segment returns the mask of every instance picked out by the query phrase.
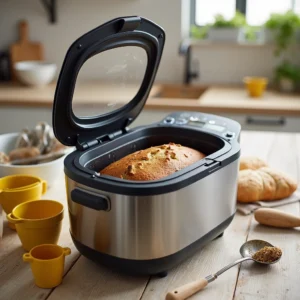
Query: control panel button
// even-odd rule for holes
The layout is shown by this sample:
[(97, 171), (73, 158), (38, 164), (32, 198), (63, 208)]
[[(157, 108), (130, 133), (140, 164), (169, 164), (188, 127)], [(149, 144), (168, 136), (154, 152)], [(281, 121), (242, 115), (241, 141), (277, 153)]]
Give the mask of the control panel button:
[(173, 124), (175, 121), (175, 119), (171, 117), (167, 117), (164, 121), (165, 124)]
[(175, 123), (179, 125), (182, 125), (187, 123), (188, 121), (186, 119), (180, 118), (181, 119), (177, 119)]
[(227, 132), (225, 135), (226, 138), (230, 138), (230, 139), (234, 137), (235, 135), (235, 133), (231, 132)]
[(198, 122), (199, 120), (199, 118), (194, 116), (191, 116), (190, 119), (191, 122)]

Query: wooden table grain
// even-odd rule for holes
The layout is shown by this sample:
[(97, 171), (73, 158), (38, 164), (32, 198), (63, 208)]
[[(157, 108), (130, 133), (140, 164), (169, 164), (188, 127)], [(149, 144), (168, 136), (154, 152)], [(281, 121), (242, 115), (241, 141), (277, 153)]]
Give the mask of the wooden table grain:
[[(246, 262), (229, 270), (203, 290), (189, 299), (234, 300), (260, 299), (281, 300), (295, 300), (300, 299), (300, 229), (283, 229), (271, 228), (259, 225), (251, 215), (245, 216), (237, 213), (231, 224), (226, 230), (223, 237), (211, 242), (196, 254), (169, 272), (168, 277), (160, 278), (144, 276), (136, 277), (123, 275), (98, 265), (80, 255), (73, 244), (70, 238), (63, 173), (60, 178), (54, 187), (49, 189), (45, 198), (58, 200), (65, 204), (66, 212), (63, 229), (60, 239), (59, 245), (72, 247), (72, 254), (66, 257), (65, 273), (63, 283), (54, 289), (41, 289), (35, 286), (33, 280), (29, 265), (21, 260), (24, 251), (21, 247), (17, 234), (4, 224), (4, 234), (3, 239), (0, 243), (0, 299), (7, 300), (47, 299), (52, 300), (60, 299), (69, 300), (83, 299), (88, 300), (98, 299), (111, 300), (164, 300), (167, 292), (181, 285), (212, 273), (240, 257), (239, 250), (241, 244), (250, 239), (264, 239), (278, 246), (283, 249), (283, 256), (279, 263), (268, 267), (256, 265), (250, 262)], [(261, 132), (242, 132), (241, 139), (242, 155), (256, 155), (268, 161), (270, 165), (288, 173), (300, 181), (300, 134)], [(278, 208), (282, 210), (300, 216), (299, 203), (294, 203)]]

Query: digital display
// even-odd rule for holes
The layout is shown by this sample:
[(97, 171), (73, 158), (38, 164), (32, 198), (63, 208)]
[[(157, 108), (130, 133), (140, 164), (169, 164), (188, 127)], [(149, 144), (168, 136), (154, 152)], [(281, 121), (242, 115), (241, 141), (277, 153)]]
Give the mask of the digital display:
[(190, 121), (189, 120), (188, 125), (200, 127), (204, 127), (203, 126), (205, 123), (206, 122), (196, 121)]
[(219, 125), (206, 123), (204, 127), (208, 129), (214, 130), (220, 132), (224, 131), (225, 129), (225, 127)]

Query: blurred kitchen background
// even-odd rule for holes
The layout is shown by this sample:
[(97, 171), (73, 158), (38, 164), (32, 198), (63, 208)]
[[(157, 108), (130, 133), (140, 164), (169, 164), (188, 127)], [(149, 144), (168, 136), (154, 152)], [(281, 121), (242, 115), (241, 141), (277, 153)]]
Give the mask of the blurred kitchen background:
[[(154, 86), (144, 109), (132, 126), (158, 121), (171, 111), (182, 110), (200, 111), (227, 116), (240, 122), (243, 130), (300, 131), (300, 95), (299, 91), (300, 75), (300, 0), (159, 0), (29, 0), (25, 1), (13, 0), (0, 0), (0, 133), (14, 132), (26, 127), (31, 127), (41, 120), (51, 123), (52, 106), (56, 83), (64, 57), (70, 45), (82, 35), (105, 22), (116, 17), (138, 15), (151, 20), (164, 28), (166, 35), (166, 43)], [(128, 47), (109, 51), (91, 58), (80, 71), (74, 95), (73, 108), (75, 115), (95, 115), (115, 109), (130, 101), (137, 91), (145, 70), (147, 58), (143, 50)], [(24, 64), (24, 61), (40, 61), (40, 64)]]

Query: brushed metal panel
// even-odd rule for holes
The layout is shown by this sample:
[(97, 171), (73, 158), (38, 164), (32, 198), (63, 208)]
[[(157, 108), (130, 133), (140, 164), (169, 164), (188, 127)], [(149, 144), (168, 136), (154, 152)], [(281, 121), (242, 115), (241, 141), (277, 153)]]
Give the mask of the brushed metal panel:
[[(130, 196), (108, 193), (85, 186), (66, 178), (71, 232), (75, 239), (87, 246), (98, 251), (121, 258), (142, 260), (160, 258), (174, 253), (184, 248), (197, 240), (234, 214), (236, 209), (236, 196), (239, 159), (193, 184), (177, 191), (165, 194), (152, 196)], [(70, 198), (70, 192), (77, 187), (101, 195), (109, 196), (111, 205), (111, 211), (97, 211), (73, 202)]]

